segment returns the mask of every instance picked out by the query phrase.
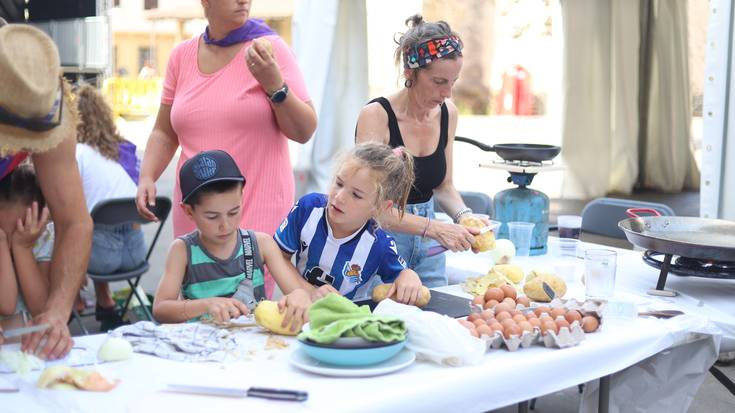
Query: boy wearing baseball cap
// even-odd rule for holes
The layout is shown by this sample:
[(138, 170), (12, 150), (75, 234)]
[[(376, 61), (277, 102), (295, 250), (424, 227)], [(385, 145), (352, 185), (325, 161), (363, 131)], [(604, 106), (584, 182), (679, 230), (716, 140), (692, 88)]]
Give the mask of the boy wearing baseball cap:
[(180, 169), (179, 183), (182, 194), (181, 208), (195, 222), (197, 230), (175, 239), (170, 248), (163, 277), (156, 292), (153, 308), (155, 318), (163, 323), (182, 322), (208, 315), (217, 322), (225, 322), (249, 313), (260, 300), (266, 299), (262, 267), (267, 266), (285, 296), (279, 301), (279, 308), (286, 313), (283, 328), (291, 324), (291, 331), (298, 331), (306, 316), (306, 311), (311, 302), (309, 295), (301, 286), (300, 278), (292, 264), (285, 259), (270, 235), (238, 228), (242, 211), (242, 196), (245, 180), (233, 159), (225, 151), (213, 150), (200, 153), (185, 162)]

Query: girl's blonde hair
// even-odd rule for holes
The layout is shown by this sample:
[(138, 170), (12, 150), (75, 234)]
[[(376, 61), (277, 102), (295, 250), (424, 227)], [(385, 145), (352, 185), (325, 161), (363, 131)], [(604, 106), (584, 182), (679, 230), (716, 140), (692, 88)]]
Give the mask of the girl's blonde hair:
[(399, 218), (403, 217), (409, 194), (415, 179), (413, 156), (403, 147), (392, 148), (386, 144), (369, 142), (355, 145), (342, 159), (341, 166), (350, 161), (356, 162), (359, 167), (367, 167), (376, 178), (375, 183), (377, 196), (375, 206), (377, 211), (384, 201), (391, 200), (399, 212)]
[(77, 142), (86, 144), (92, 147), (105, 157), (114, 161), (119, 161), (119, 144), (127, 141), (120, 134), (117, 129), (113, 120), (112, 110), (98, 91), (90, 85), (81, 85), (76, 92), (77, 106), (80, 118), (80, 122), (77, 128)]

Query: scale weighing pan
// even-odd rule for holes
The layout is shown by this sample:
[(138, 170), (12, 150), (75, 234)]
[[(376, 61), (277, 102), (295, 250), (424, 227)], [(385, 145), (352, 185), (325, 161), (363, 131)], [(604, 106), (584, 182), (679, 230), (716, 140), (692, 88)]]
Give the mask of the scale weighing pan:
[[(433, 290), (431, 290), (431, 298), (429, 302), (422, 310), (436, 312), (440, 314), (455, 318), (463, 317), (470, 314), (470, 308), (471, 300), (466, 298), (459, 297), (454, 295)], [(366, 300), (356, 301), (355, 304), (360, 305), (368, 305), (372, 312), (378, 304), (369, 299)]]

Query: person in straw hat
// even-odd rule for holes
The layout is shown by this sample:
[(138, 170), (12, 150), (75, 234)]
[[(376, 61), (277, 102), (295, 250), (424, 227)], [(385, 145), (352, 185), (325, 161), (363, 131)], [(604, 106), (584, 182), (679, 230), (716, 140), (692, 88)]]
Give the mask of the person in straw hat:
[(43, 358), (54, 359), (67, 355), (73, 345), (67, 323), (73, 303), (85, 273), (91, 246), (92, 222), (86, 208), (82, 185), (75, 158), (77, 115), (71, 98), (70, 87), (61, 78), (59, 53), (51, 39), (41, 31), (29, 25), (10, 24), (0, 27), (0, 120), (0, 180), (28, 156), (33, 162), (39, 183), (55, 225), (56, 237), (50, 271), (50, 295), (44, 311), (31, 321), (36, 325), (47, 324), (47, 330), (22, 337), (22, 350), (36, 353)]

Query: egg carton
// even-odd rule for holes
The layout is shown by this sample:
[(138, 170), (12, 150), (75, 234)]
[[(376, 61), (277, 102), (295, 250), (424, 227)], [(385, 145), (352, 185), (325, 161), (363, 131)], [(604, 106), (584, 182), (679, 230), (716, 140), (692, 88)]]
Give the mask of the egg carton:
[(539, 335), (539, 331), (535, 329), (531, 331), (524, 331), (520, 336), (514, 335), (509, 338), (505, 338), (503, 334), (499, 332), (496, 332), (491, 336), (484, 335), (480, 337), (485, 341), (487, 349), (499, 349), (503, 347), (510, 351), (516, 351), (520, 348), (527, 348), (534, 344), (537, 340)]
[(573, 298), (567, 299), (562, 299), (556, 298), (548, 303), (537, 303), (533, 302), (531, 306), (527, 308), (517, 308), (522, 311), (526, 311), (534, 309), (541, 306), (551, 307), (560, 306), (564, 307), (568, 310), (576, 310), (580, 312), (583, 317), (590, 315), (596, 317), (599, 323), (598, 329), (593, 332), (596, 332), (602, 329), (603, 322), (603, 318), (602, 314), (605, 306), (605, 302), (586, 300), (581, 302)]
[(565, 348), (578, 345), (585, 338), (585, 334), (578, 320), (571, 323), (570, 328), (564, 327), (560, 328), (558, 333), (551, 331), (544, 335), (539, 335), (539, 342), (548, 348)]

